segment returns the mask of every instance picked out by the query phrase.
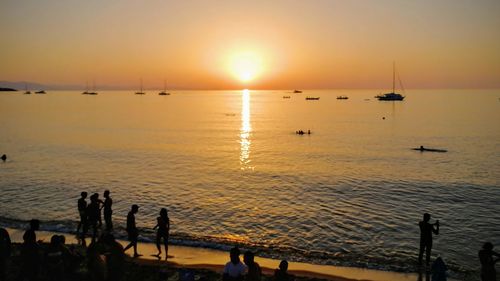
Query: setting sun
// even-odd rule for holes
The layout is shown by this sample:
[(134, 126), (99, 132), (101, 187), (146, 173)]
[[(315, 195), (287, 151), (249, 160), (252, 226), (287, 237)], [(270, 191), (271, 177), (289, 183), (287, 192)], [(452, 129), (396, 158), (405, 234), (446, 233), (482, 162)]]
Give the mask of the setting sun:
[(246, 53), (241, 53), (236, 55), (231, 59), (231, 63), (230, 70), (234, 76), (243, 82), (247, 82), (254, 79), (258, 75), (261, 70), (261, 59), (257, 55), (253, 53), (248, 52)]

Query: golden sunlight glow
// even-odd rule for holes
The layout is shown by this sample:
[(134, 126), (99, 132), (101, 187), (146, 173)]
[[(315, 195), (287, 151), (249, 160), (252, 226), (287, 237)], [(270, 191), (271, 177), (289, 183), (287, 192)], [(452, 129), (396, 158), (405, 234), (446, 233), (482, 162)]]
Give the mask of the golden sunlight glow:
[(262, 63), (260, 57), (254, 53), (250, 52), (243, 52), (245, 53), (240, 53), (233, 56), (231, 60), (231, 71), (236, 78), (243, 82), (247, 82), (254, 79), (258, 75), (262, 68)]
[(242, 93), (242, 105), (241, 118), (242, 122), (240, 130), (240, 146), (241, 144), (240, 153), (240, 161), (242, 170), (249, 169), (254, 169), (250, 165), (250, 148), (251, 142), (250, 137), (251, 129), (252, 131), (250, 120), (250, 93), (248, 89), (244, 89)]

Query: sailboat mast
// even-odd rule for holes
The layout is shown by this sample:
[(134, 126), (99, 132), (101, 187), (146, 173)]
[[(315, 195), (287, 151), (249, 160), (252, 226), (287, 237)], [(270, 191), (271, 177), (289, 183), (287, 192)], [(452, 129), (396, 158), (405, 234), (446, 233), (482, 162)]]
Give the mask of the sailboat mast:
[(395, 63), (393, 60), (393, 89), (392, 93), (395, 93)]

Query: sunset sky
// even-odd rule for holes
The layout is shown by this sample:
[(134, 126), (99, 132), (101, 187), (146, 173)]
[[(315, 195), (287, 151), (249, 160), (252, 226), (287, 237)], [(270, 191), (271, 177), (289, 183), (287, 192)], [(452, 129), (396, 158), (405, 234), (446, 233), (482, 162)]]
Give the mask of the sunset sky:
[(273, 89), (368, 88), (389, 88), (392, 82), (392, 62), (396, 60), (397, 68), (407, 88), (500, 88), (500, 0), (423, 0), (419, 1), (401, 0), (241, 1), (93, 0), (88, 1), (32, 0), (1, 0), (0, 5), (0, 33), (2, 40), (0, 47), (0, 81), (28, 81), (46, 84), (84, 85), (86, 81), (95, 80), (98, 85), (112, 85), (122, 88), (137, 88), (142, 77), (145, 88), (163, 87), (164, 78), (172, 88), (211, 89)]

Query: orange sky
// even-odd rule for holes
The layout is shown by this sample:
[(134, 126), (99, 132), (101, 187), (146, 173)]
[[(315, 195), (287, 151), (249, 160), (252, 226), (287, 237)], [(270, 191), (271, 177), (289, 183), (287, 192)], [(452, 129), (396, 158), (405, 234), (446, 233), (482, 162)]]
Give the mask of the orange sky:
[[(164, 78), (172, 88), (213, 89), (370, 88), (387, 88), (391, 86), (392, 60), (396, 62), (406, 88), (483, 88), (500, 87), (500, 0), (467, 1), (463, 0), (417, 1), (383, 0), (347, 1), (324, 0), (302, 1), (222, 1), (111, 0), (107, 1), (5, 0), (0, 3), (0, 33), (2, 37), (0, 48), (0, 81), (29, 81), (47, 84), (68, 84), (84, 86), (86, 81), (96, 80), (97, 85), (137, 88), (141, 77), (145, 88), (163, 87)], [(253, 68), (252, 79), (246, 82), (240, 80), (241, 72), (236, 65)], [(234, 62), (241, 56), (250, 57), (258, 62)]]

